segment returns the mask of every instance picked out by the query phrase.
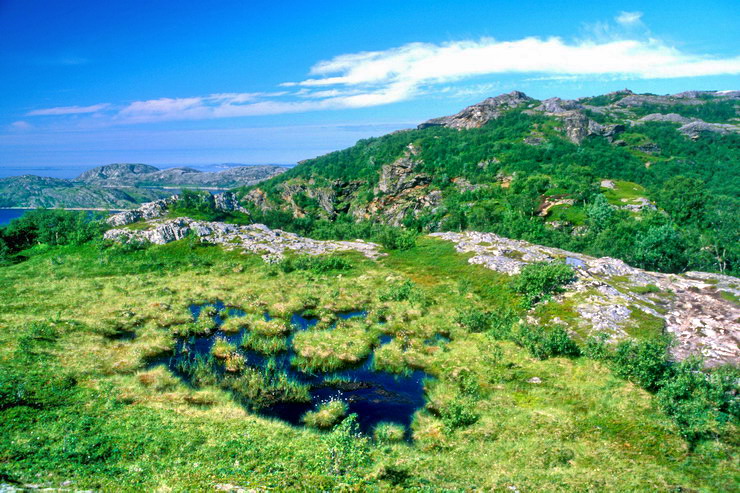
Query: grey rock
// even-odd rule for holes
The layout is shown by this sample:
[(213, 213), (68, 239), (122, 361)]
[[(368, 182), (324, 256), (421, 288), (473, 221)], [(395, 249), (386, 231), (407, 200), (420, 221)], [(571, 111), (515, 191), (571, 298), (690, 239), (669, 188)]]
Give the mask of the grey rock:
[(721, 135), (726, 135), (740, 132), (740, 127), (736, 125), (728, 124), (708, 123), (700, 121), (696, 121), (684, 125), (678, 129), (679, 132), (693, 139), (698, 139), (705, 132), (717, 133)]
[(513, 92), (486, 99), (479, 103), (468, 107), (454, 115), (431, 119), (419, 125), (419, 129), (434, 126), (441, 126), (458, 129), (459, 130), (463, 129), (478, 128), (490, 121), (498, 118), (510, 109), (515, 108), (523, 104), (533, 101), (534, 100), (522, 92), (514, 91)]
[(662, 114), (660, 113), (652, 113), (641, 118), (634, 123), (655, 122), (665, 122), (685, 124), (689, 123), (693, 121), (697, 121), (697, 119), (687, 118), (675, 113)]
[(574, 110), (579, 110), (584, 108), (584, 106), (576, 101), (572, 100), (565, 100), (555, 97), (543, 101), (541, 105), (535, 108), (536, 111), (541, 111), (549, 113), (559, 114)]
[(427, 184), (432, 180), (426, 175), (414, 173), (414, 169), (420, 161), (416, 157), (418, 152), (411, 144), (404, 155), (393, 162), (382, 166), (376, 193), (395, 195), (405, 190)]
[(280, 230), (272, 230), (263, 224), (237, 225), (220, 222), (198, 221), (185, 217), (166, 220), (154, 220), (147, 222), (147, 229), (111, 229), (104, 234), (105, 239), (118, 242), (128, 242), (132, 241), (147, 242), (160, 245), (180, 240), (192, 234), (202, 242), (221, 245), (228, 249), (238, 249), (245, 253), (254, 253), (261, 254), (266, 262), (273, 262), (282, 258), (286, 250), (308, 255), (318, 255), (346, 251), (356, 251), (369, 258), (377, 258), (382, 255), (379, 245), (361, 240), (351, 241), (323, 241), (306, 238)]
[[(606, 257), (598, 258), (554, 248), (506, 238), (490, 233), (469, 232), (457, 233), (449, 232), (430, 235), (454, 242), (457, 251), (474, 254), (468, 261), (508, 275), (515, 275), (528, 263), (564, 260), (575, 267), (576, 281), (568, 285), (565, 293), (554, 300), (559, 303), (569, 298), (577, 317), (565, 324), (580, 333), (607, 334), (612, 341), (626, 338), (639, 319), (649, 317), (664, 320), (666, 332), (675, 335), (678, 343), (672, 350), (673, 357), (681, 359), (693, 354), (703, 355), (707, 367), (725, 363), (740, 364), (740, 307), (721, 296), (722, 290), (740, 297), (740, 279), (718, 274), (693, 272), (677, 275), (645, 271), (631, 266), (621, 260)], [(658, 286), (659, 294), (645, 294), (643, 290), (634, 288), (650, 285)]]

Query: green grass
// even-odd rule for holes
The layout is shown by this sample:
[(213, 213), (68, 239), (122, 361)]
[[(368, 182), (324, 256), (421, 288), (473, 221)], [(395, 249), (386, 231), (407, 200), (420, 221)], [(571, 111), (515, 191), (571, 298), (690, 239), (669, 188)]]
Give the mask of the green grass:
[[(511, 341), (493, 341), (487, 334), (471, 332), (454, 320), (461, 310), (495, 311), (518, 306), (520, 299), (509, 290), (509, 277), (467, 263), (467, 256), (456, 254), (451, 243), (422, 237), (415, 249), (394, 252), (377, 262), (357, 258), (352, 270), (318, 275), (302, 269), (286, 273), (264, 264), (259, 257), (181, 242), (124, 253), (94, 245), (35, 249), (27, 261), (0, 269), (0, 397), (6, 405), (0, 408), (0, 472), (4, 480), (55, 486), (73, 480), (72, 488), (110, 491), (175, 490), (212, 490), (218, 483), (282, 491), (389, 490), (507, 491), (512, 484), (522, 491), (635, 491), (674, 490), (723, 491), (738, 482), (737, 428), (732, 423), (724, 433), (689, 450), (672, 421), (658, 409), (651, 395), (613, 374), (606, 366), (586, 358), (537, 360)], [(297, 348), (324, 349), (336, 358), (375, 351), (376, 363), (401, 372), (420, 367), (434, 377), (424, 383), (428, 404), (413, 417), (411, 443), (398, 439), (402, 431), (392, 425), (377, 427), (373, 444), (353, 438), (341, 425), (330, 433), (289, 425), (246, 410), (238, 401), (266, 402), (277, 397), (305, 401), (308, 390), (277, 373), (265, 374), (236, 366), (219, 384), (203, 377), (189, 387), (162, 367), (148, 368), (148, 360), (171, 353), (176, 329), (190, 325), (189, 304), (217, 300), (255, 315), (286, 313), (308, 307), (322, 318), (321, 326), (295, 335)], [(360, 306), (370, 311), (367, 321), (349, 321), (330, 331), (328, 314)], [(380, 296), (388, 286), (411, 281), (415, 298), (381, 301)], [(283, 320), (263, 333), (265, 349), (284, 344)], [(439, 333), (450, 335), (451, 343), (430, 345), (423, 342)], [(374, 349), (381, 331), (395, 337), (390, 344)], [(136, 332), (133, 340), (115, 340), (109, 336), (124, 330)], [(361, 454), (368, 461), (336, 461)]]
[(572, 224), (578, 226), (585, 224), (587, 217), (585, 210), (579, 206), (572, 206), (565, 204), (557, 205), (551, 208), (548, 214), (547, 219), (548, 222), (557, 221), (573, 223)]
[(647, 197), (647, 192), (644, 187), (636, 183), (619, 180), (612, 180), (615, 185), (615, 189), (602, 188), (602, 191), (611, 205), (622, 206), (626, 204), (635, 203), (636, 199)]

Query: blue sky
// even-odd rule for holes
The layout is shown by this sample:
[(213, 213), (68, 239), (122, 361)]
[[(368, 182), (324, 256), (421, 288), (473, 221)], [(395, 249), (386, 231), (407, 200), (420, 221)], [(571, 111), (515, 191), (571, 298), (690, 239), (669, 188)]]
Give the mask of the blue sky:
[(0, 167), (91, 166), (113, 162), (143, 162), (162, 165), (228, 162), (259, 163), (291, 163), (350, 145), (358, 139), (408, 127), (429, 118), (455, 112), (488, 96), (519, 89), (536, 98), (587, 96), (627, 87), (638, 92), (670, 93), (691, 89), (740, 89), (740, 12), (736, 1), (560, 2), (456, 0), (354, 1), (149, 1), (0, 0)]

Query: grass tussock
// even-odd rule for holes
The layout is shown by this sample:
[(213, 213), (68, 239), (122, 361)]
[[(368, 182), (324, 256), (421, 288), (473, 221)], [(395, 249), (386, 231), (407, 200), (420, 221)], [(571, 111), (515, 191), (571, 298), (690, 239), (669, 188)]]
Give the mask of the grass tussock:
[(316, 411), (311, 411), (305, 414), (302, 419), (307, 426), (320, 429), (328, 429), (334, 426), (342, 420), (346, 415), (348, 411), (348, 406), (345, 402), (338, 400), (333, 400), (320, 404)]

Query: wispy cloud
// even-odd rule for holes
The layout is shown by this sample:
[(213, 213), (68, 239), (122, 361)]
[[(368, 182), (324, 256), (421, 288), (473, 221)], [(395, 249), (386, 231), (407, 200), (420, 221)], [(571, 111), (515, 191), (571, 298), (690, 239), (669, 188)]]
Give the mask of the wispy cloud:
[(178, 120), (194, 120), (369, 107), (405, 101), (423, 94), (436, 93), (463, 96), (494, 88), (496, 78), (506, 74), (524, 75), (527, 80), (608, 79), (663, 79), (740, 74), (740, 56), (726, 57), (688, 53), (652, 37), (644, 26), (641, 12), (620, 12), (611, 23), (601, 23), (589, 40), (567, 41), (558, 37), (545, 38), (531, 37), (510, 41), (503, 41), (490, 38), (456, 41), (438, 44), (417, 42), (384, 50), (342, 54), (314, 64), (306, 79), (282, 83), (279, 91), (267, 93), (234, 93), (178, 98), (165, 98), (137, 101), (117, 107), (106, 104), (50, 108), (31, 111), (28, 116), (89, 114), (103, 115), (109, 124), (122, 124)]
[(30, 111), (25, 115), (30, 116), (58, 116), (63, 115), (86, 114), (99, 112), (112, 106), (108, 103), (102, 103), (88, 106), (66, 106), (49, 108)]
[(20, 120), (14, 122), (10, 124), (10, 129), (16, 131), (25, 131), (33, 129), (33, 125), (32, 125), (26, 121)]
[(622, 11), (615, 19), (617, 23), (621, 25), (628, 26), (632, 26), (641, 23), (641, 19), (643, 14), (642, 12), (632, 12)]

